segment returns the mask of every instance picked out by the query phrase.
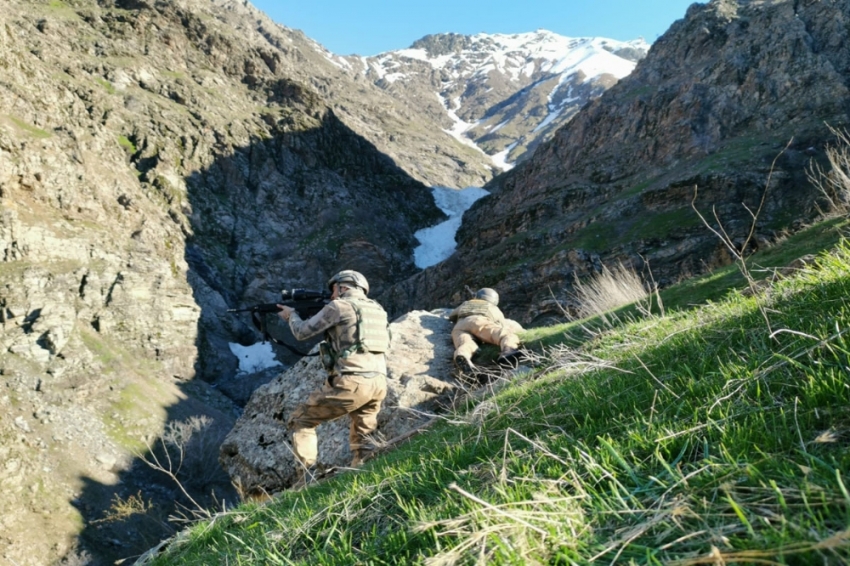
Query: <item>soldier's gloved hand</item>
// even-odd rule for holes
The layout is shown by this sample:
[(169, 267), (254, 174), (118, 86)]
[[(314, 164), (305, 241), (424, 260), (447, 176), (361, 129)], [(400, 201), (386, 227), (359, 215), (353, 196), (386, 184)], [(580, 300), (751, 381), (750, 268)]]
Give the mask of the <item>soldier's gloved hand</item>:
[(294, 309), (288, 306), (277, 304), (277, 307), (280, 309), (278, 313), (279, 317), (284, 320), (288, 322)]

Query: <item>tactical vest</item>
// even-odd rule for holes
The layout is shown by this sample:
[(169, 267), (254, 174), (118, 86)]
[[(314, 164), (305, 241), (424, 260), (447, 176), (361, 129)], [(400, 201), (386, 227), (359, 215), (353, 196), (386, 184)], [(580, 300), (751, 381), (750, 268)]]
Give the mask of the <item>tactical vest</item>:
[(458, 307), (457, 316), (458, 320), (464, 318), (477, 315), (486, 317), (493, 320), (490, 303), (486, 301), (478, 299), (471, 299), (463, 303)]
[(341, 299), (353, 306), (357, 316), (357, 342), (340, 354), (345, 357), (351, 353), (357, 352), (383, 353), (388, 352), (391, 338), (386, 311), (375, 301), (365, 298), (347, 298)]
[(352, 298), (348, 297), (339, 299), (351, 305), (356, 314), (356, 341), (339, 352), (332, 351), (331, 341), (327, 338), (324, 343), (325, 347), (322, 356), (323, 365), (328, 369), (333, 368), (336, 359), (345, 358), (356, 353), (386, 353), (389, 349), (391, 337), (386, 313), (379, 303), (367, 298)]

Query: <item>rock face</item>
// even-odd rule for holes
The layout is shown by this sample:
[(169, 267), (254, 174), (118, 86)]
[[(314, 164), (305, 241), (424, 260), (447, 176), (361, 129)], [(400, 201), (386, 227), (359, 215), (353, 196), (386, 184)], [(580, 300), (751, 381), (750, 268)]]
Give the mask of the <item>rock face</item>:
[[(414, 231), (442, 219), (429, 190), (342, 121), (314, 86), (334, 82), (318, 71), (314, 81), (302, 82), (314, 58), (336, 69), (311, 42), (274, 26), (242, 2), (98, 2), (91, 0), (40, 2), (13, 0), (0, 9), (0, 364), (0, 459), (6, 466), (0, 485), (0, 557), (21, 565), (50, 564), (81, 546), (97, 561), (110, 562), (144, 550), (145, 536), (130, 540), (107, 518), (116, 499), (125, 500), (141, 489), (166, 517), (181, 496), (154, 480), (137, 481), (138, 453), (170, 423), (207, 416), (215, 430), (229, 430), (240, 409), (209, 382), (234, 375), (237, 363), (227, 343), (257, 339), (246, 318), (226, 315), (225, 308), (274, 300), (281, 287), (322, 287), (330, 274), (344, 266), (362, 270), (377, 290), (413, 273)], [(387, 97), (376, 88), (358, 112)]]
[[(295, 478), (295, 464), (285, 423), (294, 408), (305, 401), (311, 392), (321, 387), (327, 376), (317, 357), (305, 357), (297, 364), (254, 392), (241, 417), (223, 443), (221, 449), (221, 462), (230, 477), (247, 492), (263, 491), (273, 493), (291, 486)], [(453, 347), (450, 335), (452, 324), (447, 318), (448, 311), (413, 311), (391, 323), (392, 343), (388, 356), (388, 394), (378, 418), (377, 439), (391, 440), (429, 421), (460, 385), (450, 376)], [(324, 468), (348, 465), (352, 459), (348, 444), (349, 418), (345, 417), (318, 426), (319, 458), (317, 465)]]
[[(422, 305), (456, 303), (465, 285), (494, 287), (502, 295), (505, 313), (525, 323), (543, 322), (569, 306), (572, 280), (618, 262), (650, 270), (656, 282), (665, 285), (732, 261), (725, 247), (691, 208), (691, 200), (717, 230), (714, 212), (735, 244), (740, 247), (753, 227), (752, 247), (763, 245), (815, 215), (818, 193), (805, 177), (809, 159), (822, 159), (824, 144), (832, 139), (824, 124), (840, 127), (848, 123), (850, 60), (847, 49), (850, 2), (743, 1), (715, 0), (695, 5), (658, 40), (633, 72), (584, 108), (529, 159), (488, 186), (493, 195), (477, 202), (464, 216), (456, 255), (392, 289), (380, 300), (398, 312)], [(759, 213), (754, 226), (751, 213)]]

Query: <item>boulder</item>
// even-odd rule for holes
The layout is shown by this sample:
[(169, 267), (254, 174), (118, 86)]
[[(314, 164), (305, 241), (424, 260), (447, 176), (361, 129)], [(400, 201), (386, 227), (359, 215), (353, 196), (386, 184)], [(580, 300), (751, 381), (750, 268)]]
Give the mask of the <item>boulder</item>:
[[(296, 466), (285, 421), (295, 408), (325, 382), (326, 374), (317, 356), (305, 357), (253, 393), (242, 415), (224, 441), (220, 453), (220, 462), (235, 484), (246, 494), (276, 492), (291, 486), (295, 479)], [(452, 324), (447, 317), (448, 309), (430, 311), (413, 311), (391, 322), (392, 343), (388, 355), (388, 394), (378, 419), (379, 423), (375, 436), (377, 445), (398, 438), (430, 421), (443, 404), (447, 402), (461, 385), (452, 377), (451, 361), (453, 349), (450, 335)], [(319, 448), (318, 468), (347, 467), (352, 457), (348, 444), (349, 417), (345, 417), (318, 426)]]

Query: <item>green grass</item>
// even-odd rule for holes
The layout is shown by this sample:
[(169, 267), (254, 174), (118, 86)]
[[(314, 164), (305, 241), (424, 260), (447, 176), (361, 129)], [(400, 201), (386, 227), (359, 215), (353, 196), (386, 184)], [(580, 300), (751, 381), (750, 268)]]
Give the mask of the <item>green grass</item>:
[(66, 20), (78, 20), (79, 17), (72, 6), (61, 0), (50, 0), (47, 4), (46, 11), (47, 15), (53, 19)]
[(571, 248), (595, 251), (602, 251), (635, 240), (668, 235), (671, 231), (687, 229), (700, 225), (701, 221), (691, 208), (682, 208), (661, 212), (647, 214), (639, 218), (635, 218), (631, 224), (624, 224), (624, 229), (619, 232), (612, 231), (611, 224), (601, 221), (595, 221), (571, 235), (567, 243), (557, 249), (567, 249)]
[[(776, 269), (787, 265), (801, 256), (816, 253), (820, 250), (829, 249), (850, 233), (850, 222), (845, 218), (836, 218), (815, 225), (800, 231), (784, 240), (778, 245), (758, 252), (747, 258), (748, 271), (755, 280), (773, 278)], [(704, 276), (685, 281), (661, 293), (663, 304), (669, 308), (683, 308), (713, 300), (718, 300), (731, 289), (742, 289), (748, 285), (740, 269), (735, 265), (729, 265)]]
[(159, 370), (158, 362), (151, 360), (144, 360), (140, 362), (137, 355), (131, 352), (112, 336), (105, 335), (88, 328), (80, 327), (80, 337), (87, 349), (95, 355), (97, 361), (101, 366), (100, 371), (109, 375), (117, 374), (122, 375), (134, 374), (149, 378)]
[[(248, 504), (195, 526), (152, 563), (157, 564), (302, 564), (306, 565), (393, 564), (843, 564), (850, 561), (850, 385), (850, 243), (843, 242), (796, 275), (778, 280), (755, 298), (733, 292), (701, 306), (669, 310), (665, 316), (621, 316), (619, 326), (567, 336), (562, 329), (548, 335), (560, 337), (544, 344), (544, 328), (526, 335), (540, 357), (534, 371), (458, 411), (448, 420), (354, 473), (344, 474), (300, 492), (284, 492), (265, 505)], [(807, 237), (828, 243), (843, 220), (810, 231)], [(805, 240), (787, 240), (790, 249), (805, 249)]]
[(110, 94), (113, 95), (117, 93), (117, 91), (111, 82), (99, 77), (94, 78), (98, 84), (103, 88)]
[(118, 143), (128, 154), (132, 155), (136, 153), (137, 149), (134, 143), (127, 137), (122, 135), (118, 137)]
[[(797, 258), (834, 247), (846, 236), (850, 235), (850, 221), (842, 217), (817, 223), (785, 239), (775, 246), (755, 253), (746, 259), (747, 268), (750, 275), (757, 282), (775, 278), (777, 269), (788, 265)], [(527, 330), (524, 336), (525, 343), (532, 348), (543, 348), (559, 344), (577, 345), (598, 333), (610, 328), (611, 324), (623, 324), (640, 316), (641, 311), (647, 309), (656, 314), (660, 314), (657, 297), (653, 296), (649, 303), (626, 305), (616, 309), (604, 317), (597, 317)], [(659, 292), (661, 302), (666, 312), (694, 308), (712, 301), (722, 300), (728, 293), (746, 289), (749, 285), (739, 266), (733, 264), (723, 267), (701, 276), (692, 278)]]
[(726, 172), (735, 164), (747, 159), (751, 159), (755, 156), (760, 155), (764, 158), (774, 158), (781, 148), (776, 148), (772, 139), (759, 135), (742, 136), (726, 141), (723, 146), (700, 161), (696, 171), (700, 174), (715, 172)]
[(45, 139), (51, 137), (51, 133), (39, 128), (12, 116), (7, 116), (10, 121), (19, 129), (38, 139)]
[(624, 239), (628, 241), (636, 239), (643, 239), (666, 235), (676, 230), (686, 230), (701, 224), (701, 220), (699, 218), (690, 207), (688, 207), (656, 213), (656, 214), (643, 216), (628, 229)]
[(174, 397), (157, 379), (142, 379), (122, 385), (118, 397), (112, 400), (109, 412), (102, 416), (102, 420), (111, 439), (132, 453), (142, 454), (146, 452), (147, 445), (144, 439), (156, 428), (163, 426), (167, 419), (166, 413), (157, 402), (162, 400), (172, 401)]
[(620, 193), (619, 198), (629, 198), (637, 195), (641, 193), (648, 188), (654, 183), (658, 181), (659, 177), (655, 176), (648, 179), (645, 179), (639, 183), (632, 186)]

